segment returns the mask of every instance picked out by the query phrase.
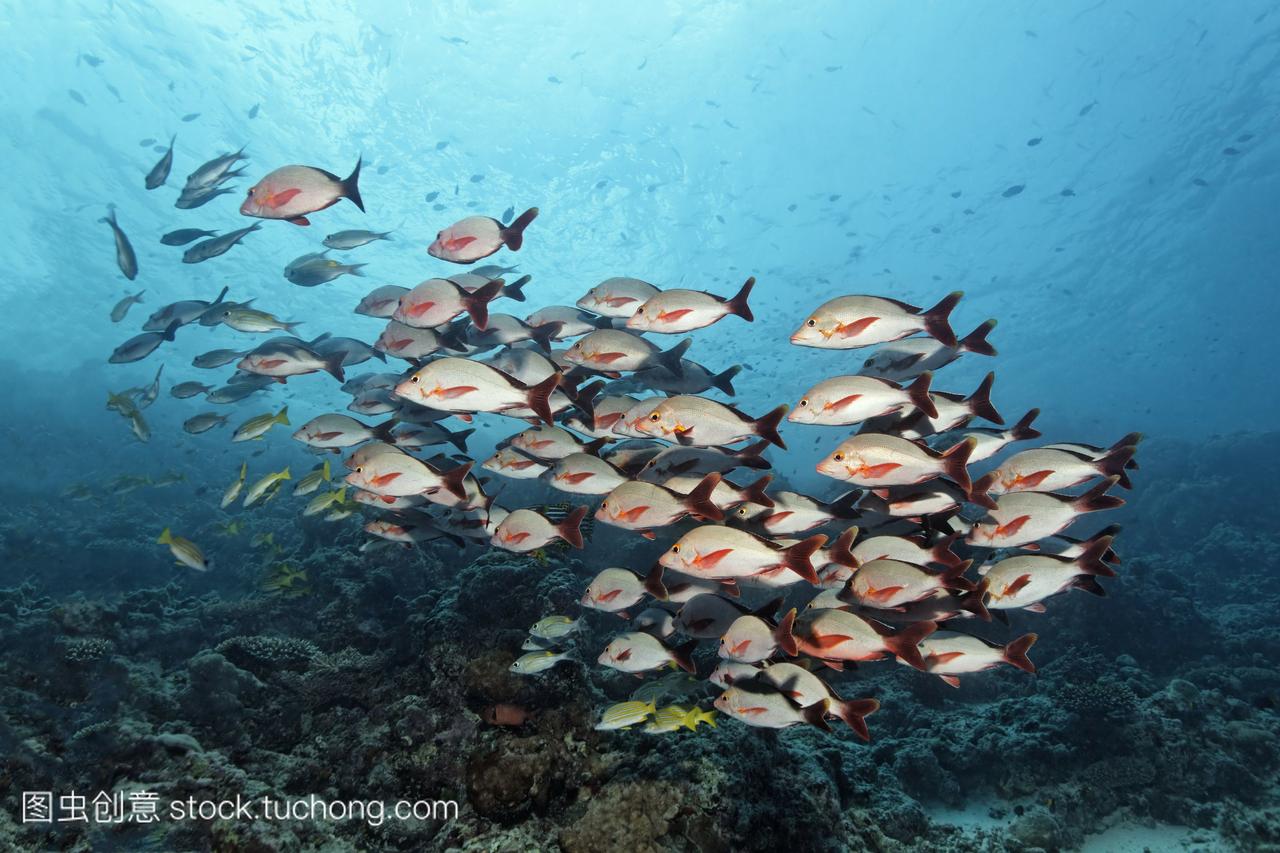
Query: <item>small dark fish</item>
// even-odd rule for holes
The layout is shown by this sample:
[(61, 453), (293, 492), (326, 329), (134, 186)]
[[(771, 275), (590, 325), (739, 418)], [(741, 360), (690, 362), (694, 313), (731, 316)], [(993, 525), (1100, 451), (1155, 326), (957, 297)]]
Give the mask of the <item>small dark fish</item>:
[(181, 121), (186, 122), (192, 122), (200, 116), (200, 113), (190, 113), (182, 117)]
[(957, 199), (961, 197), (962, 191), (956, 190), (958, 191), (954, 191), (950, 194), (953, 199)]
[(376, 174), (381, 175), (385, 175), (389, 171), (389, 167), (386, 165), (379, 165), (376, 169)]
[(78, 66), (82, 61), (92, 67), (97, 67), (104, 63), (102, 59), (94, 55), (85, 53), (82, 53), (77, 56), (76, 62)]
[(570, 59), (575, 60), (579, 58), (588, 52), (584, 50), (579, 50), (570, 55)]
[(716, 214), (715, 217), (718, 222), (722, 224), (727, 224), (723, 216), (719, 214)]
[(1207, 187), (1209, 185), (1207, 181), (1197, 177), (1192, 180), (1192, 183), (1197, 186), (1203, 187)]
[(648, 60), (647, 57), (638, 65), (636, 70), (643, 70), (647, 65)]
[(515, 214), (513, 206), (509, 206), (501, 215), (501, 222), (505, 225), (510, 223)]
[(1093, 101), (1081, 108), (1078, 113), (1078, 116), (1082, 117), (1087, 115), (1093, 108), (1099, 102)]
[(433, 191), (426, 194), (425, 201), (429, 203), (434, 201), (439, 195), (439, 191)]
[(1022, 193), (1025, 188), (1025, 185), (1012, 185), (1005, 190), (1001, 195), (1005, 198), (1012, 198)]
[(824, 72), (831, 73), (841, 70), (844, 66), (834, 65), (829, 65), (824, 68)]
[(1245, 143), (1250, 141), (1254, 138), (1254, 134), (1246, 132), (1237, 137), (1235, 141), (1238, 143)]
[(198, 263), (219, 256), (227, 251), (249, 233), (260, 228), (260, 223), (255, 222), (251, 226), (200, 242), (185, 251), (183, 257), (183, 263), (191, 264)]
[(139, 142), (140, 147), (149, 147), (155, 145), (157, 142), (157, 140), (153, 138), (146, 138)]
[(455, 36), (451, 37), (446, 37), (442, 36), (441, 39), (445, 43), (457, 45), (464, 45), (469, 43), (468, 41), (460, 37)]
[(970, 208), (966, 208), (961, 212), (965, 215), (974, 215), (975, 211), (974, 210)]
[(203, 237), (215, 236), (218, 232), (215, 230), (206, 230), (191, 228), (179, 229), (169, 232), (162, 236), (160, 242), (165, 245), (176, 246), (184, 245), (196, 239)]
[(446, 209), (446, 205), (438, 203), (433, 206), (432, 210), (437, 211), (442, 211)]
[(1223, 149), (1222, 154), (1229, 156), (1234, 156), (1242, 153), (1237, 149), (1233, 147), (1228, 147)]
[(473, 174), (470, 178), (471, 183), (481, 183), (484, 179), (484, 175), (478, 174)]
[(175, 202), (175, 207), (182, 209), (194, 209), (204, 205), (221, 195), (235, 192), (234, 188), (222, 187), (189, 192), (184, 189)]
[(560, 84), (562, 81), (557, 77), (553, 75), (547, 77), (547, 81), (553, 84)]
[(1042, 141), (1043, 137), (1034, 137), (1027, 140), (1026, 145), (1029, 147), (1034, 147), (1039, 145)]
[(168, 150), (165, 146), (161, 145), (157, 145), (152, 148), (154, 153), (163, 154)]
[(116, 98), (118, 102), (123, 103), (124, 100), (119, 91), (114, 85), (110, 84), (106, 84), (107, 90)]
[(83, 95), (76, 90), (69, 88), (68, 93), (71, 98), (82, 105), (88, 105)]
[(114, 206), (112, 206), (107, 217), (102, 218), (98, 221), (107, 224), (112, 228), (115, 242), (117, 263), (122, 273), (130, 280), (134, 280), (138, 274), (138, 264), (136, 255), (129, 240), (117, 223)]
[(930, 231), (934, 234), (940, 234), (941, 232), (941, 228), (937, 226), (932, 226)]
[(1038, 38), (1038, 34), (1035, 31), (1027, 29), (1029, 30), (1024, 30), (1024, 34), (1029, 38)]
[(705, 100), (705, 104), (714, 108), (719, 108), (720, 104), (713, 100)]
[(1065, 188), (1060, 192), (1060, 196), (1065, 197), (1074, 197), (1076, 194), (1074, 190), (1070, 188)]
[(449, 141), (438, 141), (435, 147), (437, 151), (441, 151), (445, 149), (449, 145)]
[(169, 176), (173, 160), (173, 146), (176, 139), (176, 134), (171, 137), (171, 141), (163, 156), (153, 167), (145, 178), (145, 185), (148, 190), (155, 189), (163, 185)]
[(260, 108), (260, 104), (256, 104), (250, 108), (247, 114), (249, 119), (253, 119), (257, 117)]
[(798, 205), (794, 203), (792, 203), (787, 207), (788, 212), (793, 212), (797, 209)]
[(734, 124), (730, 121), (728, 119), (724, 119), (723, 122), (724, 125), (732, 129), (738, 129), (738, 126)]
[(600, 189), (604, 188), (607, 184), (607, 180), (602, 179), (595, 184), (595, 189)]

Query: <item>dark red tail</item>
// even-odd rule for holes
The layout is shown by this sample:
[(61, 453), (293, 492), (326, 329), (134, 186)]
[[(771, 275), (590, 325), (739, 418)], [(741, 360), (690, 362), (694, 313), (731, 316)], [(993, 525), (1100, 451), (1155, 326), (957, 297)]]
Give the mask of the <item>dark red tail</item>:
[(782, 449), (787, 449), (786, 445), (778, 432), (778, 427), (788, 411), (788, 406), (783, 404), (759, 418), (754, 423), (755, 432), (766, 441), (775, 445)]
[(459, 467), (440, 474), (443, 487), (460, 500), (466, 501), (467, 497), (465, 486), (465, 480), (475, 462), (469, 461)]
[(965, 592), (974, 590), (977, 586), (974, 582), (964, 576), (973, 560), (966, 560), (954, 566), (948, 568), (938, 577), (943, 588), (955, 591)]
[(858, 569), (860, 564), (852, 553), (852, 547), (859, 531), (858, 527), (852, 527), (839, 534), (832, 547), (828, 549), (828, 555), (831, 561), (847, 568)]
[(1028, 651), (1038, 638), (1037, 634), (1029, 633), (1008, 643), (1004, 648), (1004, 658), (1006, 662), (1026, 672), (1034, 674), (1037, 670), (1027, 656)]
[(1031, 426), (1040, 413), (1039, 408), (1033, 408), (1026, 413), (1010, 430), (1010, 434), (1014, 441), (1018, 441), (1029, 440), (1041, 437), (1042, 433)]
[(767, 469), (772, 466), (767, 460), (763, 459), (761, 455), (768, 446), (768, 441), (762, 440), (733, 453), (733, 455), (743, 467), (758, 469)]
[(501, 295), (514, 301), (521, 302), (526, 301), (526, 297), (523, 292), (523, 288), (531, 279), (531, 275), (524, 275), (511, 284), (504, 284), (501, 290)]
[(655, 563), (644, 579), (643, 586), (644, 590), (659, 600), (667, 600), (670, 595), (663, 581), (664, 567), (659, 563)]
[(1122, 488), (1131, 489), (1132, 485), (1125, 470), (1137, 450), (1135, 445), (1127, 445), (1111, 450), (1097, 462), (1097, 468), (1103, 476), (1114, 476), (1118, 478), (1117, 482)]
[(726, 305), (729, 314), (737, 315), (749, 322), (753, 321), (754, 317), (747, 301), (756, 281), (754, 277), (749, 277), (738, 293), (727, 301)]
[(1085, 574), (1091, 576), (1113, 577), (1117, 574), (1105, 560), (1106, 556), (1111, 550), (1113, 537), (1109, 535), (1104, 535), (1093, 538), (1084, 544), (1084, 550), (1076, 560), (1077, 567)]
[(482, 331), (486, 329), (488, 318), (488, 303), (498, 296), (502, 288), (502, 281), (494, 280), (473, 292), (467, 293), (464, 288), (458, 287), (462, 292), (461, 303), (477, 329)]
[(550, 425), (554, 423), (550, 407), (549, 398), (558, 385), (562, 374), (555, 373), (536, 385), (528, 388), (527, 397), (529, 407), (545, 424)]
[(742, 371), (742, 365), (733, 365), (722, 372), (711, 377), (710, 384), (730, 397), (736, 396), (736, 392), (732, 384), (732, 380)]
[(988, 509), (997, 509), (997, 502), (987, 494), (996, 481), (997, 476), (993, 471), (973, 483), (966, 495), (968, 501)]
[(939, 303), (922, 314), (925, 329), (928, 334), (949, 347), (955, 347), (958, 342), (954, 332), (949, 323), (949, 316), (963, 295), (963, 291), (955, 291), (943, 298)]
[(675, 663), (687, 672), (696, 674), (696, 669), (692, 659), (692, 654), (699, 642), (695, 639), (675, 648), (671, 649), (672, 658)]
[(988, 335), (996, 326), (998, 322), (994, 319), (989, 319), (956, 343), (958, 349), (980, 355), (991, 356), (997, 355), (997, 351), (987, 340)]
[(780, 649), (789, 656), (795, 656), (798, 652), (798, 647), (793, 632), (795, 618), (797, 613), (796, 609), (792, 608), (783, 618), (773, 632), (775, 641)]
[(581, 549), (584, 543), (580, 528), (580, 524), (587, 514), (587, 506), (577, 506), (556, 528), (557, 534), (574, 548)]
[(904, 389), (914, 406), (930, 418), (938, 418), (937, 408), (930, 396), (930, 386), (932, 378), (932, 372), (926, 371)]
[(985, 605), (985, 599), (989, 591), (989, 583), (984, 577), (979, 583), (975, 590), (965, 595), (960, 601), (959, 606), (961, 610), (968, 612), (985, 622), (991, 622), (991, 615)]
[(812, 555), (826, 543), (827, 536), (819, 534), (794, 544), (782, 551), (783, 564), (810, 583), (816, 585), (820, 582), (811, 561)]
[(972, 484), (967, 469), (969, 458), (977, 444), (976, 438), (968, 438), (956, 444), (941, 454), (941, 460), (943, 464), (943, 473), (953, 481), (964, 493), (970, 493)]
[(518, 251), (522, 245), (524, 231), (534, 220), (540, 211), (536, 206), (527, 210), (519, 216), (508, 226), (500, 230), (500, 236), (505, 245), (513, 251)]
[(766, 494), (766, 489), (773, 479), (772, 475), (765, 475), (742, 490), (747, 502), (758, 504), (770, 508), (775, 506), (774, 500)]
[(937, 623), (930, 621), (923, 621), (903, 628), (895, 634), (884, 638), (885, 646), (888, 651), (903, 662), (921, 671), (926, 671), (925, 663), (918, 647), (920, 642), (937, 630)]
[(1083, 494), (1073, 500), (1072, 505), (1079, 513), (1086, 513), (1117, 508), (1124, 505), (1124, 500), (1115, 496), (1107, 495), (1106, 492), (1118, 482), (1119, 477), (1110, 477)]
[(965, 401), (970, 411), (976, 416), (999, 425), (1004, 425), (1004, 420), (991, 402), (990, 395), (995, 379), (995, 372), (989, 372), (980, 385)]
[(864, 718), (879, 709), (880, 705), (876, 699), (859, 699), (857, 700), (833, 701), (829, 709), (843, 720), (853, 731), (860, 738), (865, 741), (870, 741), (870, 734)]
[(718, 522), (724, 519), (724, 512), (714, 504), (711, 499), (715, 490), (721, 483), (722, 475), (717, 472), (712, 472), (707, 474), (687, 496), (685, 500), (686, 506), (690, 512), (709, 520)]

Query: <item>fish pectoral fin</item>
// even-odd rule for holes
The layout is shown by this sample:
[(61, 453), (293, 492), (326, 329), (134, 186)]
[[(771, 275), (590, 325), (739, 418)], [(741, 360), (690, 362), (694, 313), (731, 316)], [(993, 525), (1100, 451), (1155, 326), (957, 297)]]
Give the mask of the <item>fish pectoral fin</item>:
[(280, 208), (286, 204), (301, 193), (301, 190), (297, 188), (291, 188), (271, 195), (267, 200), (267, 206), (276, 209)]
[(853, 638), (849, 636), (840, 634), (830, 634), (828, 635), (817, 635), (811, 638), (814, 645), (821, 649), (830, 649)]
[(875, 317), (864, 317), (852, 323), (846, 324), (842, 323), (837, 327), (836, 334), (843, 338), (853, 337), (864, 331), (880, 318)]
[(691, 313), (692, 309), (679, 309), (660, 313), (656, 319), (659, 322), (674, 322), (687, 314)]
[(304, 216), (300, 216), (285, 220), (299, 226), (310, 226), (310, 221)]
[(452, 386), (454, 387), (436, 389), (433, 393), (434, 396), (438, 396), (445, 399), (453, 399), (478, 390), (477, 386)]

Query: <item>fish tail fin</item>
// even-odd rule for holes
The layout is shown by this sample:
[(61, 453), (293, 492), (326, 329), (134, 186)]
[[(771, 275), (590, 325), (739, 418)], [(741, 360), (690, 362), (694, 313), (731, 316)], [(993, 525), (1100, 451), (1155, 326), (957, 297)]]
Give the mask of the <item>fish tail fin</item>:
[(716, 713), (715, 709), (695, 709), (696, 712), (693, 719), (696, 731), (697, 722), (702, 722), (713, 728), (717, 728)]
[(861, 565), (852, 552), (852, 547), (860, 529), (855, 526), (847, 529), (838, 536), (833, 544), (828, 550), (828, 555), (832, 562), (838, 565), (855, 570)]
[(499, 233), (502, 240), (507, 247), (513, 251), (518, 251), (522, 246), (524, 230), (532, 223), (539, 213), (538, 207), (532, 207), (521, 214), (509, 225), (501, 229)]
[(1105, 561), (1105, 557), (1111, 550), (1113, 537), (1109, 535), (1100, 535), (1089, 541), (1076, 561), (1079, 569), (1088, 576), (1115, 577), (1117, 573)]
[(950, 568), (963, 562), (950, 548), (963, 537), (959, 534), (950, 534), (930, 548), (930, 560), (945, 567)]
[(345, 179), (341, 181), (341, 185), (342, 195), (349, 199), (364, 213), (365, 209), (358, 186), (358, 181), (362, 166), (362, 155), (360, 155), (354, 168), (350, 175)]
[(580, 526), (587, 513), (587, 506), (579, 505), (561, 522), (556, 527), (557, 535), (573, 547), (579, 549), (583, 548), (584, 542)]
[(751, 610), (749, 614), (765, 620), (772, 620), (776, 613), (779, 607), (783, 604), (784, 598), (780, 596), (772, 599), (760, 606)]
[(789, 656), (796, 656), (798, 649), (794, 635), (794, 624), (797, 614), (797, 609), (792, 607), (783, 617), (773, 631), (773, 638), (780, 649)]
[(944, 588), (949, 590), (965, 592), (974, 590), (977, 586), (973, 581), (965, 577), (965, 574), (972, 564), (973, 560), (964, 560), (944, 570), (939, 577), (939, 581)]
[(222, 303), (229, 291), (229, 286), (224, 286), (215, 299), (210, 304), (210, 306)]
[(1032, 424), (1040, 413), (1040, 409), (1034, 408), (1026, 413), (1011, 429), (1010, 433), (1014, 441), (1030, 440), (1042, 436), (1041, 432), (1033, 428)]
[(321, 471), (321, 477), (323, 481), (331, 481), (331, 470), (329, 460), (324, 461)]
[(1036, 668), (1026, 655), (1028, 651), (1038, 639), (1038, 635), (1034, 633), (1029, 633), (1015, 639), (1004, 646), (1004, 660), (1011, 665), (1028, 673), (1035, 674)]
[(600, 454), (602, 450), (611, 440), (608, 436), (602, 436), (580, 446), (580, 452), (601, 458)]
[(969, 459), (977, 443), (976, 439), (970, 437), (952, 446), (941, 455), (941, 460), (944, 468), (943, 472), (959, 486), (961, 490), (967, 493), (971, 492), (972, 484), (967, 469)]
[(501, 290), (501, 295), (514, 301), (521, 302), (527, 301), (523, 289), (524, 285), (531, 281), (532, 276), (527, 274), (522, 276), (514, 282), (510, 284), (504, 284)]
[(1121, 488), (1132, 489), (1132, 484), (1126, 472), (1126, 468), (1136, 452), (1136, 445), (1127, 445), (1111, 450), (1097, 462), (1097, 470), (1104, 476), (1118, 476), (1118, 484)]
[(292, 333), (296, 332), (297, 328), (305, 322), (303, 321), (296, 321), (292, 322), (282, 322), (281, 324), (284, 330), (292, 334)]
[(826, 543), (827, 535), (818, 534), (788, 547), (782, 553), (783, 563), (786, 567), (802, 577), (811, 584), (817, 585), (819, 581), (811, 559), (814, 553)]
[(373, 438), (378, 441), (388, 443), (394, 443), (394, 437), (392, 433), (393, 428), (398, 424), (398, 420), (394, 417), (387, 420), (372, 427), (371, 430)]
[(963, 338), (957, 341), (957, 348), (964, 351), (987, 356), (997, 356), (997, 351), (987, 340), (987, 335), (997, 326), (997, 319), (988, 319)]
[(946, 296), (937, 304), (922, 314), (925, 329), (928, 334), (949, 347), (955, 347), (958, 342), (954, 332), (949, 323), (949, 316), (964, 294), (963, 291), (954, 291)]
[(465, 480), (475, 461), (469, 460), (456, 468), (440, 474), (444, 488), (460, 500), (465, 501), (467, 497), (465, 486)]
[(349, 274), (363, 277), (366, 275), (361, 271), (368, 263), (358, 263), (356, 264), (344, 265), (345, 272)]
[(581, 388), (573, 390), (571, 394), (567, 387), (565, 390), (572, 403), (584, 416), (584, 422), (590, 424), (594, 427), (595, 418), (594, 405), (594, 399), (605, 386), (605, 381), (597, 380), (586, 385)]
[(1106, 495), (1106, 492), (1118, 482), (1119, 477), (1109, 477), (1094, 487), (1073, 500), (1072, 505), (1078, 512), (1085, 513), (1113, 509), (1124, 505), (1125, 501), (1117, 496)]
[(182, 324), (180, 320), (174, 320), (166, 327), (162, 334), (162, 339), (165, 341), (175, 341), (177, 329), (181, 327)]
[(732, 384), (732, 379), (738, 375), (742, 369), (742, 365), (733, 365), (720, 373), (713, 375), (710, 380), (710, 384), (730, 397), (736, 396), (736, 392)]
[(527, 389), (528, 406), (545, 424), (550, 425), (554, 424), (549, 399), (561, 380), (561, 374), (553, 373), (543, 381)]
[(165, 527), (157, 540), (157, 544), (169, 544), (173, 541), (170, 529), (171, 528)]
[(1106, 597), (1107, 593), (1095, 577), (1089, 576), (1078, 576), (1073, 580), (1071, 585), (1075, 588), (1099, 597)]
[(657, 353), (655, 357), (658, 362), (669, 370), (677, 377), (683, 377), (683, 368), (681, 362), (692, 343), (692, 338), (685, 338), (669, 350)]
[(446, 440), (457, 448), (461, 453), (467, 453), (467, 448), (466, 439), (475, 432), (475, 428), (467, 428), (469, 429), (460, 430), (453, 432), (448, 435)]
[(747, 502), (759, 504), (767, 507), (772, 508), (775, 504), (771, 497), (766, 493), (766, 489), (773, 479), (772, 475), (764, 475), (746, 487), (743, 491)]
[(884, 638), (886, 649), (901, 661), (921, 671), (926, 671), (926, 666), (919, 649), (919, 643), (937, 630), (937, 623), (930, 621), (924, 621), (907, 626), (895, 634)]
[(661, 563), (655, 562), (653, 566), (646, 575), (643, 580), (643, 589), (655, 598), (661, 601), (667, 600), (669, 596), (668, 589), (663, 581), (664, 569)]
[(133, 298), (136, 304), (142, 304), (145, 302), (142, 298), (143, 294), (144, 294), (146, 290), (145, 288), (139, 291)]
[(749, 322), (754, 322), (754, 316), (747, 302), (757, 280), (752, 276), (747, 279), (737, 294), (728, 300), (726, 304), (729, 313), (740, 317)]
[(551, 355), (551, 344), (557, 334), (559, 334), (564, 325), (560, 322), (556, 321), (533, 328), (530, 333), (531, 340), (547, 355)]
[(280, 480), (291, 480), (291, 474), (290, 467), (286, 466), (280, 474)]
[(930, 418), (937, 418), (938, 414), (936, 406), (929, 394), (932, 378), (932, 372), (925, 371), (904, 389), (913, 406)]
[(846, 723), (859, 738), (865, 741), (870, 741), (870, 734), (864, 718), (879, 710), (880, 704), (876, 699), (858, 699), (833, 702), (831, 710)]
[(1110, 451), (1116, 451), (1123, 447), (1136, 446), (1143, 440), (1144, 434), (1140, 432), (1133, 432), (1126, 435), (1113, 445), (1111, 446)]
[[(1081, 543), (1083, 547), (1087, 548), (1102, 537), (1109, 537), (1113, 540), (1121, 531), (1121, 525), (1115, 524), (1111, 524), (1096, 533), (1093, 536)], [(1114, 542), (1112, 542), (1112, 546), (1101, 554), (1100, 559), (1111, 564), (1117, 564), (1121, 562), (1119, 555), (1114, 550)]]
[(385, 364), (387, 361), (387, 357), (384, 351), (374, 349), (370, 349), (371, 357), (377, 358)]
[(1003, 426), (1004, 421), (1002, 417), (992, 404), (990, 396), (995, 379), (995, 372), (989, 372), (977, 388), (965, 401), (972, 413), (976, 416)]
[(723, 511), (712, 502), (712, 495), (723, 479), (719, 472), (712, 472), (705, 475), (693, 490), (685, 497), (685, 504), (689, 511), (711, 521), (721, 521), (725, 518)]
[(778, 428), (790, 408), (785, 404), (781, 404), (755, 421), (753, 425), (755, 433), (766, 441), (775, 445), (782, 449), (787, 449), (784, 441), (778, 432)]
[(742, 466), (757, 469), (766, 469), (771, 467), (770, 463), (760, 456), (769, 445), (768, 441), (762, 440), (733, 452), (733, 456), (737, 459)]
[(340, 382), (345, 382), (345, 376), (343, 364), (345, 353), (340, 350), (338, 350), (324, 356), (323, 360), (324, 370)]
[(288, 416), (288, 406), (285, 404), (273, 419), (273, 423), (286, 426), (291, 425)]
[(692, 659), (692, 653), (696, 648), (699, 641), (695, 639), (687, 642), (670, 650), (672, 656), (673, 662), (686, 671), (690, 673), (696, 674), (696, 668)]
[(984, 577), (974, 590), (960, 599), (959, 606), (961, 610), (972, 614), (983, 622), (991, 622), (991, 615), (985, 605), (985, 600), (989, 591), (989, 581)]
[(482, 331), (486, 330), (488, 319), (488, 304), (499, 295), (503, 286), (501, 280), (494, 280), (470, 293), (463, 291), (461, 298), (461, 303), (478, 330)]
[(800, 713), (805, 723), (826, 732), (832, 731), (826, 720), (826, 716), (830, 709), (831, 699), (825, 698), (821, 701), (803, 708)]
[(995, 509), (997, 506), (996, 502), (988, 493), (990, 489), (995, 483), (997, 478), (995, 472), (991, 472), (972, 483), (966, 494), (966, 498), (970, 502), (988, 509)]

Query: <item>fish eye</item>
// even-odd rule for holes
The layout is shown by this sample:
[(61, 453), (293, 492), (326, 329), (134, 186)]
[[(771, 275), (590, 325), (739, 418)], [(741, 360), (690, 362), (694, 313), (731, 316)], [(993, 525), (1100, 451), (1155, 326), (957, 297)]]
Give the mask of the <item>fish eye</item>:
[(601, 506), (602, 510), (603, 508), (607, 508), (608, 504), (608, 500), (606, 500), (602, 502)]
[(655, 422), (660, 420), (660, 414), (656, 412), (650, 413), (649, 419)]
[(361, 465), (355, 469), (356, 473), (362, 473), (363, 469)]
[(799, 401), (798, 406), (801, 407), (807, 407), (809, 402), (807, 398), (806, 398)]
[(816, 321), (814, 318), (810, 318), (807, 322), (806, 325), (809, 327), (815, 327), (816, 325)]
[(833, 455), (833, 459), (838, 462), (843, 460), (845, 455), (841, 452), (838, 452)]
[(410, 381), (415, 384), (419, 384), (419, 377), (415, 374), (411, 379)]
[(673, 553), (679, 553), (680, 549), (680, 545), (676, 544), (672, 546), (671, 551)]

